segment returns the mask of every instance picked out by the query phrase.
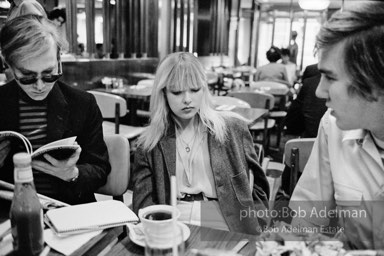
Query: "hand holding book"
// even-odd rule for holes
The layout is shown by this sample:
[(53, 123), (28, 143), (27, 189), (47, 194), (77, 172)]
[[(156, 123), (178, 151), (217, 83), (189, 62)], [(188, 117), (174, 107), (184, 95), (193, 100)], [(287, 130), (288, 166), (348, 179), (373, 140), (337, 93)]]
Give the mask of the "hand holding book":
[(39, 170), (67, 181), (78, 175), (78, 171), (76, 167), (76, 162), (78, 161), (81, 151), (81, 147), (76, 142), (76, 136), (63, 139), (52, 142), (41, 147), (34, 151), (30, 142), (25, 136), (17, 132), (11, 131), (0, 131), (0, 167), (1, 167), (5, 158), (8, 155), (10, 148), (9, 142), (11, 145), (22, 142), (28, 154), (31, 154), (33, 160), (32, 165), (36, 170)]
[(46, 161), (36, 160), (32, 160), (32, 167), (35, 169), (56, 177), (66, 181), (70, 181), (75, 177), (77, 177), (79, 172), (76, 166), (76, 164), (80, 156), (81, 150), (80, 145), (73, 154), (68, 158), (63, 160), (59, 160), (53, 157), (47, 153), (43, 155)]

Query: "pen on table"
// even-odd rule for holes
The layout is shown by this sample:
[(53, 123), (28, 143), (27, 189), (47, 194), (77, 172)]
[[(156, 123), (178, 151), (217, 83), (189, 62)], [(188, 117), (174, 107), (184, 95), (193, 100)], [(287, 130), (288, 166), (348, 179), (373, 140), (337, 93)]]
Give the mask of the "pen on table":
[(50, 249), (50, 246), (46, 245), (48, 246), (45, 246), (43, 250), (39, 255), (40, 256), (47, 256), (50, 251), (51, 247)]

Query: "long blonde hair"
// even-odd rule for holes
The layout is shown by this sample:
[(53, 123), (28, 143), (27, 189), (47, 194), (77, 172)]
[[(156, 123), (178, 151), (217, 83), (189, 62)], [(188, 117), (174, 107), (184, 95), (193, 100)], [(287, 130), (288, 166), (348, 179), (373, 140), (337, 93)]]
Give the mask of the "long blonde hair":
[(226, 117), (236, 115), (226, 112), (219, 112), (214, 109), (211, 96), (208, 87), (206, 75), (202, 65), (199, 61), (193, 54), (186, 52), (176, 52), (165, 57), (158, 66), (155, 77), (150, 103), (150, 124), (138, 139), (138, 143), (144, 150), (149, 151), (155, 147), (162, 137), (166, 135), (172, 121), (172, 112), (168, 104), (164, 90), (165, 88), (169, 89), (178, 90), (194, 89), (201, 88), (203, 91), (203, 99), (198, 114), (201, 124), (206, 127), (211, 134), (220, 142), (224, 143), (227, 133), (227, 128), (225, 122)]

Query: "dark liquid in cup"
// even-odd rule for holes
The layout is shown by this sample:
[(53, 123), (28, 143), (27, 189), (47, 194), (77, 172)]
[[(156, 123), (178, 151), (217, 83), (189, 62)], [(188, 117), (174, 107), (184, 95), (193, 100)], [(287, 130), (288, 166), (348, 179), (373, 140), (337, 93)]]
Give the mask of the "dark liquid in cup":
[(158, 212), (152, 212), (145, 215), (144, 218), (148, 219), (149, 220), (167, 220), (172, 218), (172, 216), (170, 212), (160, 211), (156, 211)]

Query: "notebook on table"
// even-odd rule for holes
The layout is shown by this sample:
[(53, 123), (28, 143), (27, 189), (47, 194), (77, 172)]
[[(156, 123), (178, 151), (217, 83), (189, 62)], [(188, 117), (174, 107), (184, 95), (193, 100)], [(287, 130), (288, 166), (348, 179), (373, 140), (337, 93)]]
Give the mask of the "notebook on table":
[(109, 228), (140, 221), (137, 215), (122, 202), (113, 200), (106, 200), (108, 201), (103, 201), (77, 205), (54, 209), (47, 211), (45, 218), (46, 223), (56, 235), (61, 236)]

